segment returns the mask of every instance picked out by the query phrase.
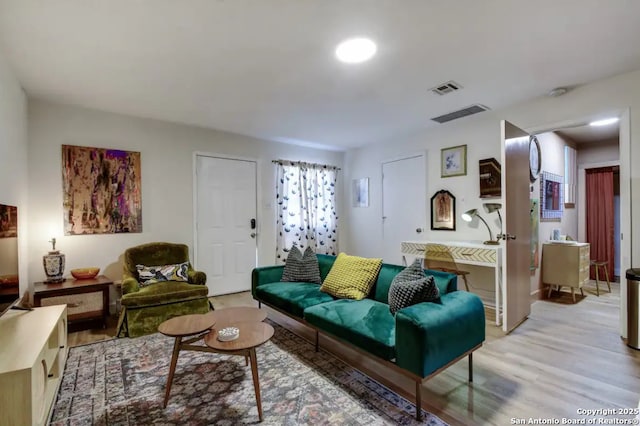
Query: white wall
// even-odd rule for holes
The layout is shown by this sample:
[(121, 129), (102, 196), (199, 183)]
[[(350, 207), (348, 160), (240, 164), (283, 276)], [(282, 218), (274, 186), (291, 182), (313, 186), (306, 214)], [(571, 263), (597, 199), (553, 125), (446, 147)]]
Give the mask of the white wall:
[(576, 161), (578, 165), (599, 163), (611, 161), (619, 161), (619, 141), (617, 138), (612, 140), (605, 140), (587, 144), (581, 145), (577, 151), (577, 156)]
[[(487, 157), (500, 158), (500, 140), (499, 121), (505, 119), (533, 134), (571, 124), (579, 124), (590, 119), (620, 114), (629, 107), (630, 111), (631, 143), (631, 164), (640, 162), (640, 137), (632, 132), (640, 126), (640, 70), (581, 86), (563, 96), (554, 98), (542, 97), (503, 110), (489, 111), (424, 130), (418, 133), (385, 142), (348, 151), (345, 157), (345, 183), (352, 178), (367, 176), (371, 177), (370, 197), (372, 206), (368, 209), (355, 209), (348, 207), (350, 225), (347, 248), (354, 254), (373, 256), (382, 252), (380, 180), (380, 162), (385, 159), (416, 151), (427, 150), (429, 164), (427, 188), (427, 198), (440, 189), (449, 189), (457, 198), (457, 211), (462, 212), (470, 208), (480, 208), (482, 201), (479, 197), (478, 178), (478, 160)], [(440, 148), (468, 144), (468, 172), (466, 176), (441, 179), (440, 174)], [(456, 232), (430, 231), (424, 234), (425, 239), (479, 240), (486, 238), (486, 228), (471, 229), (459, 220)], [(631, 169), (632, 205), (633, 210), (640, 210), (640, 169)], [(632, 263), (640, 266), (640, 233), (636, 232), (632, 239), (633, 254)], [(640, 223), (633, 228), (639, 230)]]
[[(66, 256), (66, 272), (75, 267), (98, 266), (112, 279), (121, 279), (121, 257), (124, 249), (138, 244), (155, 241), (183, 242), (189, 245), (193, 260), (193, 152), (204, 152), (257, 159), (259, 171), (258, 206), (259, 262), (262, 266), (275, 263), (275, 169), (271, 160), (280, 158), (324, 163), (343, 167), (343, 153), (310, 149), (285, 144), (263, 141), (230, 133), (146, 119), (137, 118), (32, 99), (29, 103), (29, 219), (29, 271), (32, 282), (45, 279), (41, 258), (50, 248), (51, 229), (55, 228), (59, 238), (57, 246)], [(142, 207), (143, 233), (75, 236), (62, 236), (62, 213), (61, 148), (65, 144), (121, 149), (141, 152), (142, 182)]]
[[(576, 208), (567, 208), (563, 206), (563, 214), (560, 220), (539, 219), (539, 224), (538, 241), (539, 267), (532, 271), (531, 278), (531, 294), (535, 295), (542, 286), (541, 275), (542, 254), (543, 244), (550, 239), (553, 229), (560, 229), (560, 235), (570, 235), (574, 240), (578, 238), (578, 220)], [(564, 147), (567, 145), (573, 146), (572, 141), (567, 141), (555, 132), (547, 132), (536, 135), (541, 147), (541, 171), (555, 174), (563, 177), (565, 173), (564, 166)], [(529, 197), (541, 201), (541, 175), (532, 186), (533, 190)]]
[(27, 246), (26, 242), (27, 234), (27, 184), (28, 180), (27, 143), (27, 98), (18, 81), (0, 52), (0, 203), (18, 207), (18, 238), (20, 290), (21, 295), (27, 289), (29, 278), (27, 271)]

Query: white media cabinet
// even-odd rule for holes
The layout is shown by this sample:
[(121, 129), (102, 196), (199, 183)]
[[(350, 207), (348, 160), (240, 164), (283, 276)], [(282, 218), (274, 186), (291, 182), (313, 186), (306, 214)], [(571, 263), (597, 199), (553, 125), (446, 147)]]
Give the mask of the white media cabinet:
[(13, 310), (5, 313), (0, 319), (0, 423), (10, 425), (45, 425), (63, 375), (68, 350), (67, 345), (67, 312), (66, 305), (53, 306), (37, 308), (31, 311)]

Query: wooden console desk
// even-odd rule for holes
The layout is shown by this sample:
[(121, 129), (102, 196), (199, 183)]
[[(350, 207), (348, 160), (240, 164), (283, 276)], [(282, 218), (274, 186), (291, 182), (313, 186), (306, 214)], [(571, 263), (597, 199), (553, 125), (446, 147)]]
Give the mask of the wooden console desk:
[(419, 257), (424, 257), (425, 246), (430, 243), (443, 245), (448, 247), (456, 263), (463, 264), (487, 267), (494, 269), (495, 284), (495, 300), (496, 326), (502, 325), (505, 332), (506, 330), (506, 324), (503, 320), (503, 314), (506, 309), (506, 290), (502, 284), (502, 246), (498, 245), (486, 245), (481, 242), (447, 241), (405, 241), (401, 243), (401, 251), (403, 256), (408, 255)]
[(99, 323), (105, 329), (109, 313), (109, 290), (114, 281), (105, 276), (101, 275), (92, 279), (80, 280), (70, 278), (60, 283), (51, 283), (35, 282), (34, 287), (34, 306), (68, 305), (68, 312), (69, 330), (76, 330), (90, 327), (92, 324)]

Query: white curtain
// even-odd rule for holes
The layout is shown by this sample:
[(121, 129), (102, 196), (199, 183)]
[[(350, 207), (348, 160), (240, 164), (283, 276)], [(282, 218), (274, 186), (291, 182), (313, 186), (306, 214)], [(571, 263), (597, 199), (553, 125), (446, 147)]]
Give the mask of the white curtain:
[(317, 253), (337, 255), (338, 249), (338, 234), (336, 200), (336, 183), (338, 171), (337, 167), (299, 162), (277, 161), (276, 199), (277, 203), (276, 246), (276, 263), (283, 263), (286, 259), (289, 249), (295, 244), (303, 251), (308, 245)]

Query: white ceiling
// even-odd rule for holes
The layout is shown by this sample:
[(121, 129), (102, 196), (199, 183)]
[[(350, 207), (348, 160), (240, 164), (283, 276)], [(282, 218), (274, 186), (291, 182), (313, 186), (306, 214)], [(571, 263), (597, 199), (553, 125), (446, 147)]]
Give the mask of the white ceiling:
[(578, 145), (595, 143), (600, 142), (610, 142), (611, 140), (619, 138), (619, 123), (598, 127), (594, 127), (587, 124), (585, 125), (568, 128), (560, 129), (556, 132), (562, 136), (567, 137), (577, 143)]
[[(543, 95), (556, 86), (574, 86), (608, 76), (640, 68), (640, 0), (545, 0), (533, 1), (489, 0), (137, 0), (0, 0), (0, 47), (29, 96), (105, 110), (225, 130), (267, 139), (316, 144), (344, 149), (388, 139), (438, 124), (428, 119), (478, 102), (495, 109)], [(336, 62), (332, 51), (340, 40), (357, 35), (368, 35), (378, 43), (378, 54), (368, 63), (349, 65)], [(463, 85), (463, 90), (440, 98), (427, 89), (451, 79)]]

